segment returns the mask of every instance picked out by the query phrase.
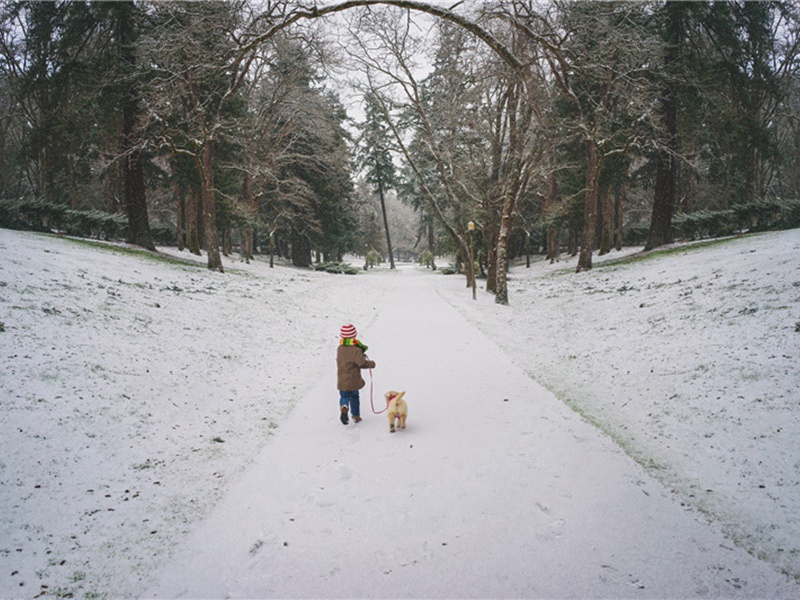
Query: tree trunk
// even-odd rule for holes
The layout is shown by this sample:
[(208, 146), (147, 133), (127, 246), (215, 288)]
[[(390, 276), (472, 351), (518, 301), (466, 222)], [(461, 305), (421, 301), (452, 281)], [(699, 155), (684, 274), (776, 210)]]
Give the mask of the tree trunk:
[(531, 264), (531, 232), (526, 230), (525, 233), (526, 234), (525, 241), (526, 265), (526, 268), (530, 268)]
[(654, 201), (650, 228), (647, 242), (644, 249), (649, 250), (672, 242), (672, 219), (674, 210), (675, 192), (675, 184), (674, 159), (668, 152), (663, 150), (658, 152)]
[(177, 229), (176, 233), (178, 249), (182, 251), (187, 245), (187, 206), (185, 188), (176, 182), (173, 187), (175, 199), (177, 220)]
[(610, 252), (613, 246), (614, 240), (615, 210), (615, 196), (612, 195), (608, 186), (603, 186), (599, 194), (601, 210), (601, 227), (599, 255), (604, 255)]
[(498, 275), (497, 264), (497, 247), (499, 240), (499, 228), (494, 219), (491, 219), (492, 224), (484, 230), (485, 240), (485, 245), (488, 253), (487, 260), (488, 265), (486, 283), (486, 291), (496, 295), (497, 289), (497, 279)]
[(312, 267), (311, 250), (311, 245), (309, 240), (304, 237), (300, 237), (297, 242), (292, 244), (292, 249), (293, 263), (295, 266), (308, 267)]
[(390, 269), (395, 269), (395, 266), (393, 252), (391, 241), (385, 202), (383, 184), (382, 180), (379, 179), (378, 184), (378, 188), (381, 207), (384, 225), (390, 264)]
[(77, 196), (78, 198), (77, 187), (77, 179), (75, 171), (74, 161), (68, 158), (66, 162), (68, 171), (70, 195), (70, 208), (74, 210), (78, 210)]
[(583, 228), (579, 258), (576, 272), (592, 269), (592, 254), (594, 249), (598, 198), (598, 166), (597, 147), (593, 140), (587, 138), (585, 142), (586, 158), (586, 185)]
[[(156, 250), (149, 227), (149, 220), (145, 197), (145, 189), (141, 153), (137, 150), (132, 150), (126, 156), (124, 163), (124, 194), (128, 220), (128, 242), (152, 250)], [(124, 107), (123, 112), (127, 113)]]
[[(546, 207), (545, 214), (552, 214), (558, 195), (558, 182), (556, 174), (555, 161), (551, 148), (550, 157), (550, 171), (548, 175), (548, 182), (547, 195), (545, 201)], [(552, 225), (548, 225), (546, 229), (546, 258), (552, 263), (559, 260), (559, 256), (560, 250), (558, 240), (558, 229)]]
[(549, 259), (551, 264), (560, 261), (560, 245), (559, 240), (560, 232), (555, 226), (548, 226), (546, 233), (546, 258)]
[(301, 267), (306, 268), (311, 267), (312, 263), (311, 258), (311, 246), (307, 237), (292, 227), (291, 248), (291, 252), (292, 264), (297, 267)]
[(678, 207), (679, 212), (689, 213), (693, 212), (694, 202), (695, 177), (694, 169), (690, 166), (685, 166), (679, 169), (679, 188), (678, 197), (680, 200)]
[(618, 184), (615, 189), (615, 199), (614, 206), (615, 216), (614, 220), (615, 234), (615, 249), (619, 252), (623, 246), (623, 233), (624, 235), (623, 225), (624, 207), (626, 202), (627, 190), (627, 184)]
[[(123, 120), (122, 143), (125, 159), (123, 163), (124, 175), (124, 196), (128, 220), (128, 242), (153, 250), (155, 247), (150, 230), (145, 191), (142, 154), (136, 146), (136, 130), (140, 114), (138, 89), (133, 76), (130, 83), (127, 87), (122, 97), (122, 112)], [(136, 67), (134, 39), (135, 35), (133, 15), (135, 8), (133, 2), (124, 2), (119, 6), (118, 31), (122, 63), (131, 74)]]
[(221, 237), (221, 251), (223, 256), (227, 257), (231, 254), (232, 242), (232, 238), (231, 229), (227, 227), (223, 229)]
[(223, 272), (223, 267), (220, 254), (216, 217), (214, 178), (213, 168), (214, 146), (213, 140), (207, 140), (202, 149), (202, 162), (199, 166), (201, 177), (201, 196), (205, 243), (208, 259), (208, 269)]
[(576, 256), (578, 252), (578, 242), (579, 232), (576, 223), (570, 223), (569, 228), (568, 253), (572, 257)]
[(274, 230), (269, 233), (269, 267), (274, 269), (275, 242), (275, 232)]
[(253, 258), (254, 253), (253, 249), (254, 231), (252, 227), (247, 226), (242, 229), (241, 234), (240, 259), (248, 264)]
[(248, 263), (253, 259), (254, 247), (254, 231), (253, 222), (255, 221), (256, 211), (255, 200), (252, 193), (251, 178), (249, 171), (244, 174), (242, 186), (241, 200), (244, 207), (247, 221), (241, 229), (240, 259)]
[(201, 254), (200, 226), (201, 220), (199, 191), (197, 187), (191, 186), (186, 197), (186, 233), (187, 249), (192, 253), (197, 255)]
[[(645, 251), (672, 242), (672, 221), (675, 204), (675, 189), (677, 161), (673, 158), (677, 151), (677, 98), (672, 84), (666, 83), (659, 107), (662, 122), (665, 130), (662, 142), (665, 147), (659, 150), (656, 160), (656, 176), (653, 207), (649, 234)], [(667, 2), (664, 8), (668, 11), (666, 28), (667, 40), (664, 60), (666, 65), (676, 64), (680, 53), (679, 47), (682, 31), (680, 10), (684, 10), (679, 2)]]
[(515, 195), (509, 191), (505, 200), (501, 216), (501, 220), (496, 249), (496, 272), (497, 270), (495, 302), (502, 305), (508, 305), (509, 301), (508, 291), (507, 276), (509, 264), (508, 247), (511, 232), (512, 222), (512, 216), (516, 200)]
[(427, 226), (428, 248), (431, 255), (431, 269), (435, 271), (437, 268), (435, 261), (436, 253), (435, 235), (433, 217), (431, 216), (426, 217), (427, 222)]

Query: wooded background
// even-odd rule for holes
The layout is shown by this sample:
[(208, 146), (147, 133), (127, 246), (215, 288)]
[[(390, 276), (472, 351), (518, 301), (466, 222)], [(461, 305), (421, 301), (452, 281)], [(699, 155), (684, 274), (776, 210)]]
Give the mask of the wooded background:
[[(800, 7), (794, 2), (539, 2), (512, 0), (442, 4), (411, 1), (363, 0), (323, 4), (269, 0), (261, 2), (1, 2), (0, 15), (0, 225), (123, 239), (147, 248), (171, 243), (198, 254), (205, 248), (210, 269), (222, 270), (221, 254), (237, 250), (246, 261), (257, 252), (288, 257), (298, 266), (342, 260), (344, 254), (423, 256), (430, 265), (442, 254), (456, 254), (469, 282), (479, 268), (499, 303), (508, 303), (506, 272), (512, 258), (543, 252), (553, 261), (563, 252), (578, 257), (578, 271), (592, 268), (592, 251), (605, 253), (630, 242), (651, 249), (675, 240), (800, 225)], [(414, 210), (416, 232), (406, 232), (394, 249), (385, 205), (396, 198)]]

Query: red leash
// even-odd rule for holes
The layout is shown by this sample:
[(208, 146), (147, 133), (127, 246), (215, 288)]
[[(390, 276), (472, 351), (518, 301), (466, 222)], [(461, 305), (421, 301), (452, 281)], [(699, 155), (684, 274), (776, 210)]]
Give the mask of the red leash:
[(372, 370), (370, 367), (369, 371), (370, 379), (370, 401), (372, 410), (374, 414), (381, 414), (388, 409), (388, 405), (381, 411), (376, 411), (374, 406), (374, 402), (373, 381)]

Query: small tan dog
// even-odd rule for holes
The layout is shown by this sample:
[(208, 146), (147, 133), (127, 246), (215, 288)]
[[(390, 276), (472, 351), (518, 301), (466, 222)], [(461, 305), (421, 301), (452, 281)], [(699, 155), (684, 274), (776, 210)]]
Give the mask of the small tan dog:
[(403, 398), (405, 391), (400, 392), (394, 391), (390, 391), (385, 394), (387, 405), (389, 424), (389, 429), (391, 433), (396, 432), (396, 422), (398, 422), (400, 428), (405, 430), (408, 411), (407, 403)]

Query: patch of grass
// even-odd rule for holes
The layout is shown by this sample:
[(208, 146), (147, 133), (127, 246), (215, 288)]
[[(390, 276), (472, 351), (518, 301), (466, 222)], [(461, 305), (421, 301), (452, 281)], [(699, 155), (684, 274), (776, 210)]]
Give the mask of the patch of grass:
[(67, 237), (61, 238), (72, 243), (88, 247), (137, 257), (160, 262), (183, 266), (190, 266), (200, 269), (206, 267), (202, 263), (170, 256), (142, 248), (141, 249), (111, 244), (100, 241)]
[(693, 243), (675, 247), (659, 248), (649, 251), (637, 253), (620, 259), (608, 261), (600, 264), (594, 265), (593, 268), (598, 269), (622, 265), (633, 264), (676, 254), (685, 253), (725, 244), (737, 240), (742, 239), (742, 235), (738, 237), (729, 237)]

